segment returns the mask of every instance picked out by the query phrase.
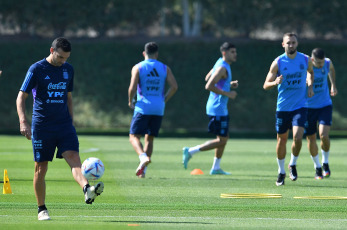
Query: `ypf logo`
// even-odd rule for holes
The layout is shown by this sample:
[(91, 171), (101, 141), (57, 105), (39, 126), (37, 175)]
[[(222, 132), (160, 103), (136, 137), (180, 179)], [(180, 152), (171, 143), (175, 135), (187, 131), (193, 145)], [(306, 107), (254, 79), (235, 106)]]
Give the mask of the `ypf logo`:
[(52, 98), (52, 97), (55, 98), (60, 97), (60, 98), (64, 96), (64, 92), (63, 91), (61, 92), (55, 92), (49, 91), (47, 92), (49, 97)]

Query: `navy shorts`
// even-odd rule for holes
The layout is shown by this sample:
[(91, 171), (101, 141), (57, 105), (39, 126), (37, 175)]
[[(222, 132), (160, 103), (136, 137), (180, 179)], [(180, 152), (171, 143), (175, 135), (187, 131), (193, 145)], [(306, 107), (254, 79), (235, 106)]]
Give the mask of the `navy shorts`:
[(311, 135), (316, 133), (317, 131), (317, 122), (322, 125), (331, 126), (332, 122), (332, 105), (327, 106), (322, 108), (314, 109), (309, 108), (308, 111), (307, 121), (305, 125), (305, 134), (307, 135)]
[(146, 115), (139, 113), (135, 113), (132, 119), (130, 129), (130, 134), (144, 135), (146, 134), (157, 137), (158, 136), (162, 121), (163, 116), (155, 115)]
[(305, 127), (305, 124), (307, 120), (307, 113), (308, 109), (306, 108), (302, 108), (292, 111), (277, 111), (276, 114), (276, 130), (278, 134), (282, 134), (285, 133), (294, 126)]
[(229, 135), (229, 116), (209, 116), (208, 132), (216, 135), (225, 137)]
[(52, 132), (46, 131), (34, 130), (32, 134), (32, 143), (33, 147), (34, 161), (36, 162), (53, 161), (55, 151), (57, 147), (56, 158), (63, 158), (62, 154), (66, 151), (74, 151), (79, 152), (79, 144), (78, 139), (75, 128), (72, 125), (71, 128), (67, 130), (63, 130), (59, 132)]

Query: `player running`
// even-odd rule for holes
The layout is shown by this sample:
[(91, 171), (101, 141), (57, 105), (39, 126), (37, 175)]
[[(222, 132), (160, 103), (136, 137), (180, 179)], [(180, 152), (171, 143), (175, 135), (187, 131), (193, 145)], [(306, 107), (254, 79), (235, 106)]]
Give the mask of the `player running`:
[[(323, 177), (329, 177), (331, 173), (329, 165), (330, 142), (329, 133), (332, 122), (332, 101), (330, 96), (337, 96), (337, 91), (335, 79), (335, 69), (331, 60), (325, 57), (324, 51), (320, 48), (315, 48), (312, 52), (311, 60), (312, 60), (315, 79), (313, 86), (314, 96), (308, 99), (308, 119), (305, 125), (305, 132), (309, 150), (316, 170), (315, 179), (323, 179)], [(317, 121), (319, 125), (319, 136), (321, 141), (320, 144), (322, 155), (322, 166), (319, 161), (318, 147), (316, 141)], [(330, 93), (329, 94), (328, 77), (331, 85)]]
[[(129, 140), (135, 151), (138, 154), (140, 162), (135, 174), (140, 178), (145, 178), (147, 166), (151, 161), (151, 157), (153, 152), (154, 138), (158, 136), (164, 114), (165, 105), (172, 96), (176, 93), (178, 86), (175, 78), (170, 68), (158, 60), (159, 48), (155, 42), (150, 42), (145, 45), (143, 53), (145, 60), (133, 66), (131, 73), (131, 79), (128, 91), (128, 104), (131, 109), (134, 109), (134, 112), (130, 127)], [(169, 87), (165, 94), (165, 84), (168, 83)], [(144, 134), (144, 147), (140, 140)], [(137, 92), (137, 103), (134, 102), (134, 97)]]
[(216, 139), (208, 141), (200, 145), (192, 147), (183, 147), (183, 165), (186, 170), (189, 161), (193, 155), (199, 152), (214, 149), (215, 151), (214, 159), (212, 167), (210, 171), (210, 175), (230, 175), (231, 173), (223, 171), (220, 166), (221, 159), (223, 155), (225, 147), (229, 138), (229, 115), (227, 106), (229, 98), (231, 99), (235, 99), (237, 95), (236, 91), (229, 89), (238, 87), (238, 81), (232, 81), (232, 74), (230, 66), (233, 62), (236, 62), (237, 56), (236, 47), (230, 43), (226, 42), (221, 45), (220, 50), (222, 57), (218, 59), (213, 68), (207, 75), (205, 79), (207, 82), (205, 88), (210, 91), (210, 93), (206, 107), (206, 112), (209, 118), (208, 131), (216, 135)]
[[(284, 48), (285, 53), (276, 58), (272, 63), (263, 86), (266, 91), (277, 86), (278, 92), (276, 114), (277, 145), (276, 148), (278, 168), (278, 178), (275, 185), (280, 186), (285, 184), (284, 180), (286, 175), (284, 166), (286, 153), (286, 145), (288, 138), (289, 129), (292, 129), (293, 134), (293, 138), (291, 158), (289, 165), (290, 179), (294, 182), (297, 178), (296, 164), (302, 145), (302, 140), (304, 132), (304, 126), (307, 119), (307, 97), (312, 97), (314, 93), (312, 88), (313, 84), (314, 75), (311, 61), (308, 56), (297, 51), (298, 42), (297, 39), (297, 35), (293, 33), (286, 33), (283, 37), (282, 47)], [(307, 92), (306, 83), (309, 87)]]

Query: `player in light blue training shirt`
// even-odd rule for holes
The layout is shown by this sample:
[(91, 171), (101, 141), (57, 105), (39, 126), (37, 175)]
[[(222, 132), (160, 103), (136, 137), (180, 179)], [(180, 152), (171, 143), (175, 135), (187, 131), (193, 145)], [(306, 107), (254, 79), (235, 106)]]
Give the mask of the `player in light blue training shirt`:
[(282, 75), (283, 79), (282, 83), (277, 86), (278, 90), (277, 106), (276, 111), (286, 111), (284, 112), (293, 111), (302, 108), (307, 107), (306, 102), (307, 104), (306, 79), (307, 75), (308, 63), (308, 56), (298, 51), (296, 57), (292, 59), (285, 53), (279, 56), (276, 60), (278, 67), (278, 76)]
[[(301, 149), (305, 123), (307, 118), (307, 97), (312, 97), (314, 93), (312, 88), (314, 76), (311, 60), (304, 54), (297, 52), (297, 48), (298, 44), (297, 39), (297, 35), (293, 33), (286, 33), (283, 37), (282, 45), (285, 51), (285, 53), (275, 59), (270, 68), (263, 86), (266, 91), (277, 86), (278, 92), (276, 115), (277, 147), (276, 148), (278, 168), (278, 178), (275, 185), (279, 186), (284, 185), (285, 175), (285, 168), (284, 168), (286, 152), (286, 145), (288, 137), (288, 132), (291, 128), (293, 132), (293, 138), (291, 159), (289, 165), (290, 179), (294, 181), (297, 179), (296, 162)], [(308, 91), (306, 91), (306, 83), (308, 86)]]
[[(35, 170), (33, 183), (38, 206), (38, 220), (48, 220), (50, 219), (45, 202), (46, 193), (45, 178), (48, 168), (48, 162), (53, 160), (56, 148), (57, 149), (56, 158), (64, 158), (70, 167), (73, 176), (75, 180), (81, 187), (85, 195), (85, 202), (91, 205), (95, 198), (103, 192), (104, 185), (101, 181), (94, 186), (90, 186), (87, 179), (82, 175), (81, 168), (81, 162), (79, 154), (79, 145), (76, 131), (73, 125), (73, 111), (72, 96), (74, 73), (73, 67), (65, 61), (70, 57), (71, 49), (71, 44), (67, 39), (62, 37), (54, 40), (50, 49), (50, 55), (46, 58), (33, 64), (28, 71), (17, 98), (17, 110), (19, 118), (21, 134), (29, 140), (32, 140), (33, 151), (35, 163)], [(25, 103), (28, 96), (32, 92), (34, 100), (32, 120), (31, 128), (25, 116)]]
[(167, 66), (161, 62), (155, 59), (147, 59), (137, 64), (139, 72), (139, 81), (137, 87), (137, 101), (135, 105), (134, 113), (139, 113), (147, 115), (154, 115), (163, 116), (165, 107), (165, 85), (167, 74)]
[(209, 118), (208, 131), (216, 135), (216, 139), (208, 141), (200, 145), (191, 148), (187, 147), (183, 147), (183, 165), (186, 170), (188, 162), (192, 157), (195, 154), (201, 151), (205, 151), (215, 149), (215, 155), (212, 167), (210, 171), (211, 176), (219, 174), (224, 175), (230, 175), (230, 173), (222, 170), (220, 164), (229, 136), (229, 115), (227, 106), (229, 98), (235, 99), (237, 95), (236, 91), (231, 91), (230, 88), (238, 88), (238, 81), (232, 81), (232, 75), (230, 65), (236, 61), (237, 56), (236, 47), (230, 43), (226, 42), (221, 45), (220, 50), (222, 57), (218, 59), (214, 66), (207, 75), (205, 80), (207, 81), (205, 88), (210, 91), (210, 93), (206, 107), (206, 112)]
[[(228, 109), (227, 107), (229, 98), (226, 96), (210, 91), (210, 93), (206, 106), (206, 114), (210, 116), (227, 116), (228, 114)], [(227, 77), (222, 79), (218, 81), (215, 85), (217, 88), (226, 92), (230, 92), (230, 83), (232, 79), (232, 75), (230, 66), (227, 62), (222, 59), (224, 58), (219, 58), (215, 65), (214, 64), (212, 75), (217, 69), (221, 68), (225, 68), (227, 73)]]
[[(145, 45), (145, 50), (143, 53), (145, 60), (137, 64), (132, 68), (130, 85), (128, 91), (128, 104), (131, 109), (134, 109), (134, 114), (131, 123), (129, 137), (130, 142), (138, 155), (140, 160), (140, 164), (136, 170), (136, 175), (141, 178), (144, 178), (153, 150), (153, 146), (154, 138), (158, 136), (162, 120), (164, 114), (165, 104), (175, 93), (177, 90), (177, 83), (173, 74), (169, 67), (157, 60), (158, 56), (158, 46), (155, 42), (150, 42)], [(145, 144), (143, 146), (139, 139), (144, 135), (145, 137)], [(169, 87), (165, 94), (165, 83), (168, 83)], [(137, 94), (137, 102), (134, 104), (134, 98), (136, 92)]]
[[(323, 179), (323, 177), (329, 177), (331, 173), (329, 165), (330, 142), (329, 133), (332, 122), (332, 101), (330, 96), (336, 96), (337, 92), (335, 77), (335, 69), (331, 60), (325, 57), (324, 51), (320, 48), (315, 48), (312, 52), (312, 60), (315, 79), (313, 84), (314, 96), (308, 99), (308, 117), (307, 122), (305, 125), (305, 130), (306, 138), (308, 142), (308, 146), (316, 171), (315, 179)], [(322, 154), (322, 166), (319, 161), (318, 147), (316, 142), (317, 124), (318, 122), (319, 126), (320, 145)], [(328, 78), (329, 78), (331, 86), (330, 93), (329, 91)]]

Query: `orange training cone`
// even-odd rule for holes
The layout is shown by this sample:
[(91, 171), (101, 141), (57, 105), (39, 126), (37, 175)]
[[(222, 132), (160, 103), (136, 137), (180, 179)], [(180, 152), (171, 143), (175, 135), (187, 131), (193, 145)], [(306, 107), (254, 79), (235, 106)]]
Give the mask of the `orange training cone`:
[(8, 176), (7, 171), (7, 169), (4, 170), (3, 189), (3, 194), (12, 194), (12, 192)]
[(196, 169), (192, 170), (190, 174), (193, 175), (203, 175), (204, 174), (202, 170), (200, 169)]

